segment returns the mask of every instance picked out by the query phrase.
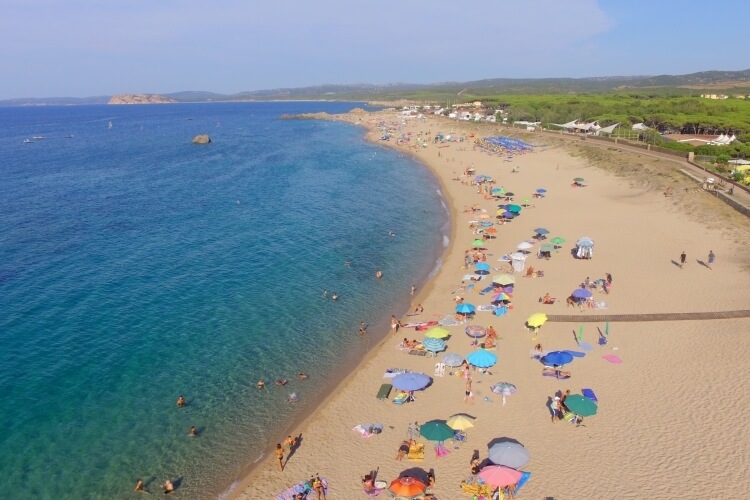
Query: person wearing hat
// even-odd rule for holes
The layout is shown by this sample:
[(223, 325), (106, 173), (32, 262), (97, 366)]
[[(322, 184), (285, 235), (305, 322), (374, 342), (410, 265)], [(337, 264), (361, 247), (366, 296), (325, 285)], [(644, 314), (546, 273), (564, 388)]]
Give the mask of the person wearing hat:
[(553, 423), (560, 418), (561, 412), (561, 404), (560, 402), (561, 398), (555, 395), (554, 399), (550, 399), (549, 407), (551, 411), (551, 422)]

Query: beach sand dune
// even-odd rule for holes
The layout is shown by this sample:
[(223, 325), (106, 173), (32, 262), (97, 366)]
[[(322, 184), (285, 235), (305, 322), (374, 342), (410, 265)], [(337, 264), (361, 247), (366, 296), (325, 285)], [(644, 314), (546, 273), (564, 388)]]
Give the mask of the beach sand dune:
[[(512, 310), (503, 318), (479, 311), (471, 322), (498, 330), (498, 364), (485, 373), (473, 372), (473, 402), (464, 402), (465, 381), (448, 370), (427, 389), (416, 393), (416, 402), (400, 405), (375, 399), (386, 368), (401, 367), (433, 375), (437, 358), (411, 356), (395, 348), (402, 337), (422, 339), (421, 333), (406, 329), (386, 338), (295, 433), (303, 433), (303, 442), (281, 474), (271, 462), (261, 464), (236, 490), (235, 498), (252, 499), (269, 498), (318, 472), (330, 482), (329, 498), (364, 498), (360, 478), (374, 469), (379, 479), (390, 481), (409, 468), (435, 472), (435, 495), (442, 500), (465, 498), (458, 485), (469, 476), (469, 462), (475, 449), (483, 460), (492, 439), (506, 437), (520, 441), (529, 451), (531, 479), (519, 495), (523, 498), (673, 498), (696, 493), (712, 498), (740, 497), (750, 486), (744, 473), (750, 429), (742, 414), (750, 345), (743, 336), (750, 327), (750, 319), (610, 323), (606, 346), (597, 345), (606, 324), (583, 323), (583, 340), (594, 347), (584, 352), (576, 342), (579, 323), (548, 322), (536, 334), (525, 331), (524, 320), (533, 313), (581, 315), (746, 310), (750, 291), (747, 244), (750, 233), (747, 221), (705, 193), (694, 192), (667, 198), (660, 192), (664, 183), (683, 186), (669, 163), (635, 154), (595, 149), (545, 136), (531, 139), (547, 145), (510, 161), (473, 150), (471, 142), (407, 150), (434, 170), (452, 207), (453, 240), (440, 271), (413, 300), (426, 308), (421, 320), (438, 319), (454, 311), (453, 292), (470, 270), (463, 269), (463, 254), (474, 237), (468, 223), (478, 214), (463, 214), (463, 207), (477, 204), (493, 216), (498, 202), (477, 194), (477, 188), (454, 180), (469, 164), (523, 200), (541, 186), (548, 191), (513, 222), (498, 226), (498, 237), (488, 243), (489, 264), (500, 267), (498, 258), (523, 241), (533, 241), (534, 229), (541, 226), (567, 241), (548, 261), (530, 254), (527, 264), (544, 271), (544, 278), (517, 277)], [(457, 447), (448, 442), (449, 455), (438, 458), (427, 440), (424, 462), (395, 461), (396, 451), (410, 423), (446, 418), (460, 412), (476, 417), (476, 426), (467, 431), (468, 441)], [(600, 399), (599, 413), (577, 426), (567, 422), (551, 423), (548, 399), (568, 389), (575, 393), (591, 387)], [(547, 350), (575, 350), (587, 353), (566, 367), (573, 375), (566, 381), (542, 376), (542, 365), (528, 354), (537, 342)], [(614, 276), (611, 294), (594, 292), (595, 301), (606, 303), (606, 309), (567, 307), (564, 299), (587, 278), (603, 278), (607, 272)], [(405, 126), (413, 135), (441, 130), (461, 134), (458, 123), (411, 121)], [(571, 247), (581, 235), (595, 239), (594, 258), (588, 261), (572, 258)], [(461, 326), (452, 326), (448, 351), (466, 355), (473, 349)], [(500, 380), (514, 383), (519, 391), (502, 401), (489, 387)], [(373, 422), (384, 423), (384, 433), (363, 439), (352, 427)], [(395, 118), (386, 112), (349, 118), (370, 125)], [(465, 302), (488, 304), (491, 296), (466, 291)], [(718, 256), (712, 271), (703, 265), (710, 249)], [(547, 292), (558, 299), (554, 305), (543, 305), (537, 300)], [(585, 177), (588, 187), (571, 187), (573, 177)], [(675, 265), (682, 250), (688, 255), (684, 268)], [(608, 363), (603, 355), (617, 355), (623, 363)], [(464, 132), (485, 133), (468, 124)]]

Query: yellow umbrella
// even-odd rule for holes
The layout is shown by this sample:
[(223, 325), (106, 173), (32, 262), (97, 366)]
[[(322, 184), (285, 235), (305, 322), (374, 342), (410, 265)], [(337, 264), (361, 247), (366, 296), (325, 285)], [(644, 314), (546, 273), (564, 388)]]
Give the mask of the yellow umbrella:
[(439, 326), (437, 326), (432, 328), (425, 333), (425, 338), (434, 338), (443, 339), (451, 335), (449, 331)]
[(457, 414), (449, 418), (446, 422), (448, 426), (455, 430), (464, 431), (470, 428), (474, 427), (473, 419), (461, 414)]
[(527, 321), (528, 326), (535, 328), (539, 327), (546, 323), (547, 319), (547, 315), (544, 313), (535, 313), (528, 318)]

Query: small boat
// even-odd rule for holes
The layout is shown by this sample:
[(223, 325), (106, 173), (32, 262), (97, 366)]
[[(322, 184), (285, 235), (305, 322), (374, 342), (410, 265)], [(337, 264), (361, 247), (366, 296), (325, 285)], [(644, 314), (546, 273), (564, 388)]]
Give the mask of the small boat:
[(72, 139), (74, 136), (71, 134), (69, 134), (64, 137), (67, 139)]
[(111, 130), (113, 128), (113, 124), (112, 121), (109, 121), (108, 125), (108, 129)]
[(28, 139), (24, 139), (23, 142), (25, 144), (33, 143), (34, 141), (30, 139), (26, 138)]
[(43, 140), (46, 138), (43, 136), (33, 136), (32, 139), (35, 140)]

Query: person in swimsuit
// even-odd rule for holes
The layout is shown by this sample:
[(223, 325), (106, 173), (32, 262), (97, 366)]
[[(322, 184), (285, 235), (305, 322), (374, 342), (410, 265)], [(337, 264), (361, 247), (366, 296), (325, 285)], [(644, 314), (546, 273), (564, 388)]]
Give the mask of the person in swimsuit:
[(191, 426), (191, 427), (188, 432), (188, 435), (191, 437), (197, 437), (198, 434), (195, 426)]
[(262, 379), (261, 379), (256, 383), (256, 387), (259, 389), (264, 389), (265, 387), (265, 381)]
[(311, 483), (312, 490), (316, 492), (318, 500), (320, 500), (322, 495), (323, 500), (326, 500), (326, 497), (322, 482), (319, 476), (317, 474)]
[(279, 443), (278, 442), (275, 452), (276, 459), (278, 464), (279, 470), (283, 472), (283, 467), (284, 451), (281, 444)]
[(180, 395), (177, 400), (177, 406), (180, 407), (180, 408), (185, 406), (186, 402), (185, 398), (181, 395)]
[(409, 452), (410, 442), (411, 441), (405, 440), (404, 440), (399, 447), (397, 452), (397, 456), (395, 457), (397, 461), (402, 461), (404, 457)]
[(144, 485), (141, 479), (137, 479), (136, 485), (135, 486), (134, 491), (139, 492), (145, 492)]
[(401, 325), (399, 321), (395, 316), (396, 315), (392, 315), (391, 318), (391, 330), (395, 333), (397, 333)]
[(170, 480), (166, 480), (163, 485), (164, 490), (164, 494), (169, 494), (173, 492), (174, 491), (174, 487), (171, 481)]

